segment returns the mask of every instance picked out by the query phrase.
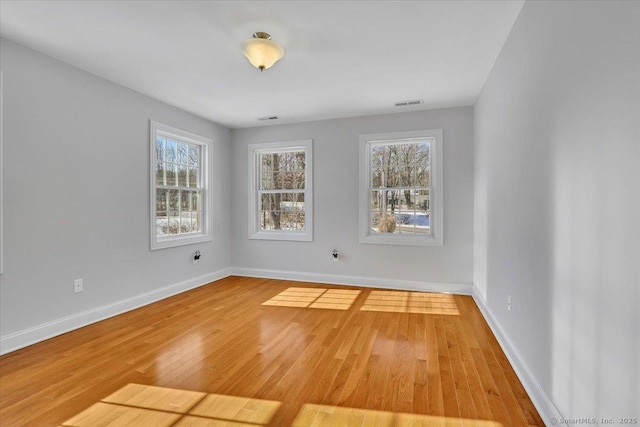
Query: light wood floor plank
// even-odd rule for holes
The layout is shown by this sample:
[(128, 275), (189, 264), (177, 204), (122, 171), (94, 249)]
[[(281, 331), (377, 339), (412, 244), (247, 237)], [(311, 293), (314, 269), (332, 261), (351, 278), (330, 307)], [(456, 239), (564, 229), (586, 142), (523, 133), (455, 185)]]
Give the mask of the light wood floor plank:
[(311, 284), (302, 282), (230, 277), (0, 357), (0, 426), (112, 425), (238, 426), (243, 425), (296, 426), (383, 426), (396, 427), (425, 426), (479, 426), (483, 427), (542, 426), (542, 421), (471, 297)]

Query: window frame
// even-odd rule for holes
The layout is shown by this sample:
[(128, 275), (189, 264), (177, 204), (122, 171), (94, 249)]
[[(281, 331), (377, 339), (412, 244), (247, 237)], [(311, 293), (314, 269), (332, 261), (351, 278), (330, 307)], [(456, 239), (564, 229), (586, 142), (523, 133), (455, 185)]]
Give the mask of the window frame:
[[(249, 239), (289, 241), (313, 241), (313, 139), (308, 139), (301, 140), (248, 144), (248, 235)], [(260, 230), (259, 213), (260, 203), (258, 199), (259, 193), (260, 164), (259, 159), (261, 154), (280, 152), (300, 151), (305, 150), (305, 186), (304, 190), (305, 212), (305, 231), (287, 230)]]
[[(209, 176), (210, 158), (210, 148), (213, 143), (211, 139), (158, 122), (150, 120), (150, 246), (150, 250), (155, 250), (205, 242), (213, 240), (211, 222), (212, 214)], [(156, 179), (156, 136), (168, 137), (177, 141), (200, 146), (199, 170), (201, 187), (195, 187), (201, 190), (200, 203), (202, 207), (201, 232), (181, 235), (173, 235), (159, 236), (156, 231), (157, 224), (156, 207), (156, 192), (157, 188)]]
[[(443, 246), (443, 157), (443, 133), (442, 129), (360, 135), (359, 139), (360, 143), (359, 216), (359, 242), (366, 244), (383, 244), (421, 246)], [(371, 148), (372, 144), (389, 143), (400, 143), (404, 140), (408, 141), (422, 138), (431, 139), (430, 146), (430, 194), (429, 198), (430, 208), (430, 234), (390, 233), (373, 233), (370, 226), (371, 216), (370, 202), (371, 156)]]

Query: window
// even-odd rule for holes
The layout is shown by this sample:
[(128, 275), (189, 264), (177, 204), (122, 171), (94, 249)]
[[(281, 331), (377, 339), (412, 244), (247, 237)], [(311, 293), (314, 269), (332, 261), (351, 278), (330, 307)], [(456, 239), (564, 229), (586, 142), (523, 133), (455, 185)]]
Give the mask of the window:
[(151, 120), (150, 126), (151, 154), (151, 250), (195, 243), (212, 240), (210, 225), (210, 212), (208, 188), (208, 150), (211, 140)]
[(364, 243), (442, 246), (443, 239), (442, 172), (442, 130), (431, 130), (372, 135), (364, 135), (360, 137), (360, 242)]
[(300, 140), (302, 141), (281, 142), (249, 145), (249, 238), (258, 239), (312, 241), (312, 140)]

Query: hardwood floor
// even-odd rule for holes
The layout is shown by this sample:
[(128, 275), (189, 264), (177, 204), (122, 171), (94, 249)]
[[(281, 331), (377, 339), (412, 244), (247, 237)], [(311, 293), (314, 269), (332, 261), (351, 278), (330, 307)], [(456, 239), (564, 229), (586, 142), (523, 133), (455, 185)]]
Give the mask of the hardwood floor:
[(373, 425), (383, 427), (436, 426), (544, 426), (542, 421), (471, 297), (394, 291), (239, 277), (231, 277), (0, 357), (0, 426), (152, 425), (157, 426), (207, 425), (212, 426), (348, 426)]

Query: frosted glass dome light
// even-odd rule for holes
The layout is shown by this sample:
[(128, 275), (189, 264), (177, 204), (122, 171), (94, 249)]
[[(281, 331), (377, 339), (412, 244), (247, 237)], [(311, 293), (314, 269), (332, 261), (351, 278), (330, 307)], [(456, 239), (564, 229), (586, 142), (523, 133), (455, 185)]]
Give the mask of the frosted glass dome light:
[(242, 49), (243, 53), (253, 66), (263, 71), (273, 66), (277, 61), (283, 57), (284, 53), (284, 49), (278, 44), (272, 41), (271, 42), (271, 37), (268, 33), (260, 32), (256, 32), (251, 39), (246, 40), (243, 44)]

